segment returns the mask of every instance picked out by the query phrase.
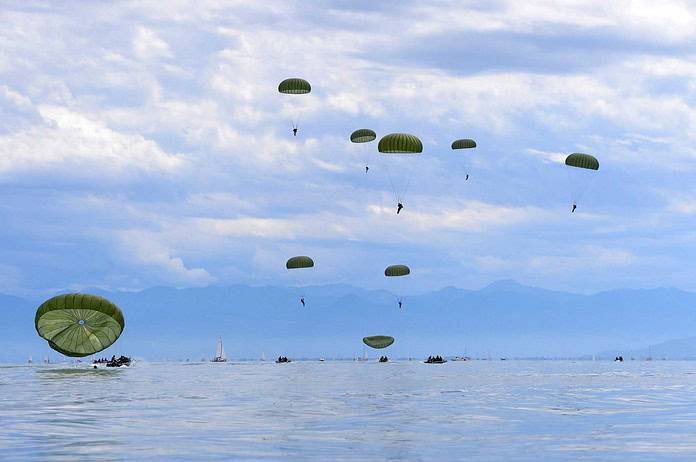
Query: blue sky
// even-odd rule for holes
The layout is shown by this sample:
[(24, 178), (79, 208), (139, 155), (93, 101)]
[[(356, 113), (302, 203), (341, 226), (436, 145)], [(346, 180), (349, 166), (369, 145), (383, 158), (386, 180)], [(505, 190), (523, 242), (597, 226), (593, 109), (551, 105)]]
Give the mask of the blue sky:
[[(407, 290), (422, 291), (451, 285), (473, 289), (504, 277), (547, 288), (589, 292), (611, 288), (670, 286), (696, 290), (695, 214), (696, 60), (696, 8), (684, 1), (470, 2), (310, 2), (171, 1), (163, 8), (161, 2), (4, 2), (0, 8), (0, 240), (0, 292), (35, 296), (88, 287), (130, 291), (158, 285), (185, 287), (232, 284), (296, 284), (284, 267), (285, 258), (299, 254), (313, 255), (318, 267), (302, 283), (348, 283), (364, 287), (390, 287), (381, 272), (390, 263), (406, 263), (414, 270)], [(421, 137), (425, 152), (414, 164), (404, 214), (396, 217), (389, 181), (373, 144), (369, 153), (347, 141), (351, 130), (370, 127), (380, 135), (401, 130)], [(579, 150), (598, 156), (602, 168), (573, 216), (569, 212), (570, 193), (563, 155)], [(307, 78), (314, 86), (310, 96), (299, 98), (300, 137), (290, 134), (291, 103), (276, 91), (279, 80), (295, 76)], [(464, 156), (448, 149), (453, 138), (475, 137), (480, 147)], [(372, 172), (363, 174), (364, 155), (371, 155)]]

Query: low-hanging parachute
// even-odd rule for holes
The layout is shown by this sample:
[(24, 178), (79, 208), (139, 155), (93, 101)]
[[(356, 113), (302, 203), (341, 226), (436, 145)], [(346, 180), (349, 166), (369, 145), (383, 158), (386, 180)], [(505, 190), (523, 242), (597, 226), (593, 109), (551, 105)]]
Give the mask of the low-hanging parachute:
[[(384, 269), (384, 276), (391, 278), (399, 278), (410, 275), (410, 269), (407, 265), (398, 264), (396, 265), (391, 265)], [(403, 304), (403, 297), (404, 296), (400, 295), (403, 289), (405, 288), (403, 283), (399, 283), (395, 286), (398, 286), (397, 291), (397, 303), (399, 308), (401, 309)]]
[[(296, 256), (288, 259), (286, 263), (286, 269), (295, 271), (300, 270), (305, 270), (309, 269), (314, 268), (314, 263), (313, 259), (307, 256)], [(306, 302), (305, 289), (303, 286), (296, 295), (299, 297), (299, 303), (303, 306), (301, 307), (306, 307)], [(306, 284), (306, 278), (303, 277), (301, 282)]]
[(379, 336), (369, 336), (363, 338), (363, 343), (368, 346), (372, 348), (378, 349), (382, 349), (387, 347), (393, 344), (395, 340), (393, 337), (389, 336), (377, 335)]
[(387, 267), (384, 272), (385, 276), (390, 277), (398, 277), (405, 276), (410, 274), (410, 269), (407, 265), (392, 265)]
[(310, 268), (314, 267), (314, 263), (313, 259), (307, 256), (295, 256), (287, 260), (286, 265), (286, 269), (295, 269)]
[(125, 326), (125, 322), (123, 314), (117, 306), (105, 298), (94, 295), (75, 293), (56, 296), (46, 301), (38, 308), (35, 318), (35, 327), (39, 336), (45, 339), (50, 347), (61, 354), (72, 357), (82, 357), (97, 353), (111, 346), (120, 336)]

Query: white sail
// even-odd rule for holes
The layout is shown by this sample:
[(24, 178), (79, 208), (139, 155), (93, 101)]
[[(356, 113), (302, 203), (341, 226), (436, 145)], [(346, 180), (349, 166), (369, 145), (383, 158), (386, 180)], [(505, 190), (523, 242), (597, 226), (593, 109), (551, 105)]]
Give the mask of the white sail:
[(226, 362), (225, 354), (223, 345), (221, 337), (218, 340), (216, 347), (216, 351), (215, 356), (212, 361), (215, 362)]

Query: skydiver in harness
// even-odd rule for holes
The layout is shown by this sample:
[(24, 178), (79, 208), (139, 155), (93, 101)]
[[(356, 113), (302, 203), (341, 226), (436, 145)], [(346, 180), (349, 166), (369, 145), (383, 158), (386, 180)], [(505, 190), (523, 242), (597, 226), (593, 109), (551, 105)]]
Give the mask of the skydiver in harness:
[(304, 297), (302, 297), (301, 296), (300, 301), (303, 307), (307, 306), (306, 305)]
[(467, 172), (465, 179), (465, 181), (468, 181), (469, 177), (469, 175)]
[(402, 309), (402, 302), (400, 299), (398, 302), (399, 309)]
[(577, 204), (574, 202), (572, 206), (571, 214), (572, 213), (574, 213), (577, 207)]
[(399, 201), (397, 205), (397, 213), (396, 211), (397, 215), (398, 215), (403, 208), (403, 206), (401, 202)]
[(365, 168), (365, 173), (368, 173), (369, 170), (369, 166), (366, 165)]

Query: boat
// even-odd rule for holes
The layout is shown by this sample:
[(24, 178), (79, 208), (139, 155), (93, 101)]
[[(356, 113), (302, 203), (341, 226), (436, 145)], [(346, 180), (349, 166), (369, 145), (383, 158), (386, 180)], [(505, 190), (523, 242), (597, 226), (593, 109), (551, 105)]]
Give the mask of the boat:
[(381, 356), (378, 361), (380, 363), (385, 363), (389, 361), (388, 357), (384, 356)]
[(441, 357), (437, 356), (433, 357), (434, 356), (430, 356), (427, 360), (424, 361), (425, 364), (443, 364), (447, 362), (447, 360)]
[(210, 361), (216, 363), (227, 362), (227, 357), (226, 359), (223, 344), (221, 337), (219, 337), (218, 340), (216, 347), (216, 354), (214, 358)]
[(466, 356), (456, 356), (451, 358), (450, 357), (450, 361), (470, 361), (471, 359), (470, 357)]
[(129, 357), (127, 357), (122, 355), (117, 358), (113, 355), (111, 359), (104, 358), (93, 360), (91, 367), (94, 369), (111, 368), (128, 368), (133, 364), (133, 360)]
[(289, 358), (282, 356), (281, 356), (274, 362), (279, 364), (284, 363), (288, 363), (292, 362)]
[(368, 361), (368, 358), (365, 347), (363, 345), (363, 353), (362, 357), (355, 358), (357, 359), (355, 360), (361, 362)]

